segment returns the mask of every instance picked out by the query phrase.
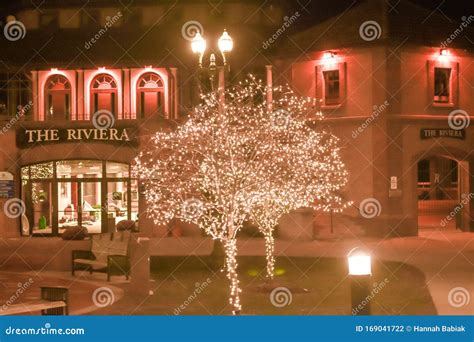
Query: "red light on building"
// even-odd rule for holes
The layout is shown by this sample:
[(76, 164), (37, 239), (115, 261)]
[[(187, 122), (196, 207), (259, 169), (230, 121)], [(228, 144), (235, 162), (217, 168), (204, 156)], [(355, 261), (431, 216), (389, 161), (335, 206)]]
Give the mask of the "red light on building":
[(450, 55), (450, 51), (447, 49), (440, 49), (440, 56), (448, 56)]
[(323, 57), (324, 59), (328, 59), (336, 57), (334, 56), (337, 54), (331, 51), (326, 51), (325, 53), (324, 51)]

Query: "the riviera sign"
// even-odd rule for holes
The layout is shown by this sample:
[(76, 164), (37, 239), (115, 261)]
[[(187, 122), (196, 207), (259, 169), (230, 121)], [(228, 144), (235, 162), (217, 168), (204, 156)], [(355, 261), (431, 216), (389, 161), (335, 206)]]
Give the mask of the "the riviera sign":
[(23, 147), (31, 146), (37, 144), (52, 143), (79, 142), (83, 141), (90, 142), (100, 142), (120, 144), (132, 144), (136, 143), (135, 133), (134, 135), (129, 128), (111, 128), (107, 129), (87, 128), (57, 128), (53, 129), (20, 129), (17, 133), (17, 142), (18, 146)]

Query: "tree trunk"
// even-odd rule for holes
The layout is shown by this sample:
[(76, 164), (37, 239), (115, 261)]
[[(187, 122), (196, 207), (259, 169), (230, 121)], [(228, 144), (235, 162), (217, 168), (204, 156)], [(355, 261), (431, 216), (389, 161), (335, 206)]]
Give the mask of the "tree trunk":
[(237, 258), (236, 260), (237, 252), (237, 242), (235, 238), (229, 238), (224, 241), (226, 256), (227, 276), (230, 282), (230, 294), (229, 301), (232, 306), (232, 315), (239, 315), (241, 310), (240, 298), (240, 294), (241, 290), (239, 286), (239, 283), (237, 271)]
[(272, 230), (268, 231), (264, 231), (265, 244), (266, 258), (266, 274), (269, 279), (273, 279), (274, 275), (274, 267), (275, 263), (274, 252), (274, 240), (272, 232)]
[(214, 270), (220, 270), (224, 268), (225, 264), (225, 258), (226, 254), (225, 247), (223, 243), (220, 239), (216, 239), (214, 240), (213, 249), (211, 255), (210, 267)]

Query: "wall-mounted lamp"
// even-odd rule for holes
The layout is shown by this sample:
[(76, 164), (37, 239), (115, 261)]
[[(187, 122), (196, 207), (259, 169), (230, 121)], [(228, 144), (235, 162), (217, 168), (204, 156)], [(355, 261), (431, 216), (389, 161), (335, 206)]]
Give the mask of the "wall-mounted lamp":
[(439, 52), (440, 56), (446, 56), (450, 55), (450, 51), (448, 49), (442, 48)]
[(52, 68), (49, 70), (53, 73), (59, 72), (58, 71), (58, 69), (56, 68)]
[(326, 51), (325, 53), (324, 51), (323, 58), (325, 59), (334, 58), (336, 55), (336, 53), (332, 51)]

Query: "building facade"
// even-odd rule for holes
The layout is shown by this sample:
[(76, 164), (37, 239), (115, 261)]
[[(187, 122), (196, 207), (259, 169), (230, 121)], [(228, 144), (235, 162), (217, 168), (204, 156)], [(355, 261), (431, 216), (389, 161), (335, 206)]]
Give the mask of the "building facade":
[[(474, 29), (474, 16), (464, 17), (458, 22), (449, 23), (443, 16), (405, 1), (399, 2), (395, 10), (383, 1), (366, 1), (336, 17), (293, 35), (291, 44), (299, 49), (280, 48), (280, 56), (284, 56), (275, 63), (280, 80), (289, 82), (299, 94), (319, 98), (326, 117), (325, 122), (341, 140), (344, 156), (350, 175), (346, 196), (354, 202), (354, 206), (332, 221), (339, 221), (339, 231), (347, 235), (366, 234), (381, 236), (396, 236), (417, 235), (420, 229), (428, 228), (455, 229), (471, 232), (474, 228), (474, 171), (474, 128), (472, 124), (474, 109), (474, 77), (472, 36)], [(324, 224), (320, 227), (316, 218), (314, 229), (324, 231), (328, 221), (323, 216), (318, 220)]]
[[(15, 198), (22, 199), (26, 219), (10, 213), (0, 216), (0, 237), (17, 237), (22, 235), (57, 236), (69, 226), (82, 225), (92, 233), (107, 232), (123, 219), (136, 221), (141, 232), (150, 236), (199, 235), (199, 230), (175, 221), (167, 227), (157, 227), (145, 216), (146, 208), (137, 181), (131, 177), (130, 166), (139, 149), (154, 132), (170, 129), (184, 119), (198, 97), (196, 79), (196, 62), (189, 50), (189, 40), (184, 38), (183, 25), (192, 21), (221, 33), (221, 13), (229, 13), (227, 28), (236, 42), (229, 82), (237, 80), (248, 71), (260, 73), (270, 85), (289, 83), (298, 94), (320, 98), (324, 121), (341, 140), (343, 154), (350, 176), (344, 196), (355, 204), (341, 214), (324, 214), (301, 210), (281, 219), (279, 230), (280, 237), (309, 239), (332, 235), (356, 236), (361, 235), (392, 236), (416, 235), (423, 227), (474, 230), (474, 163), (473, 112), (474, 57), (472, 46), (465, 47), (461, 37), (444, 47), (441, 43), (450, 35), (445, 30), (438, 35), (427, 23), (412, 35), (408, 25), (399, 18), (423, 18), (427, 12), (404, 1), (400, 6), (407, 16), (394, 15), (383, 1), (367, 1), (344, 13), (344, 20), (334, 18), (290, 36), (293, 46), (277, 41), (264, 51), (259, 47), (286, 23), (285, 13), (294, 13), (283, 6), (231, 2), (215, 14), (198, 1), (177, 6), (142, 1), (130, 8), (110, 7), (99, 1), (86, 10), (58, 1), (41, 11), (25, 4), (10, 9), (9, 15), (25, 24), (28, 40), (4, 41), (6, 58), (2, 61), (0, 107), (2, 118), (0, 166), (5, 184), (13, 184), (13, 192), (5, 192), (2, 205)], [(375, 19), (380, 33), (377, 39), (364, 37), (360, 28), (363, 23)], [(54, 39), (48, 40), (47, 32), (52, 32)]]

